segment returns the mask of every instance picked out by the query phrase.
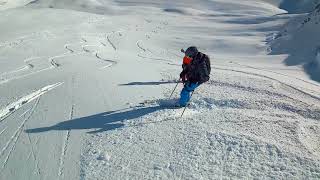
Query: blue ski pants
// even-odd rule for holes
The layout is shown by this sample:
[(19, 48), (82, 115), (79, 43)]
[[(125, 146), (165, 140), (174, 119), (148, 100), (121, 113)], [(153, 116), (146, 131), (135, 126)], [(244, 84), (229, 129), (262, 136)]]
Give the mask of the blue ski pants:
[(187, 82), (186, 84), (185, 82), (184, 88), (182, 90), (180, 94), (180, 98), (179, 102), (180, 106), (186, 106), (190, 100), (190, 93), (193, 91), (199, 86), (198, 83), (193, 83)]

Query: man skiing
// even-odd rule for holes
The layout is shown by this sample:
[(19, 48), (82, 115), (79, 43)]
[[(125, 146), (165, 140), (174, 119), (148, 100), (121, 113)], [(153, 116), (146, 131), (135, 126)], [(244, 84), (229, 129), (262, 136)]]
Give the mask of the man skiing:
[(183, 59), (182, 69), (183, 69), (181, 73), (180, 72), (180, 77), (183, 83), (184, 83), (184, 87), (181, 92), (180, 95), (179, 105), (183, 107), (187, 106), (189, 101), (190, 101), (190, 93), (194, 91), (197, 87), (203, 83), (208, 81), (210, 77), (211, 67), (210, 63), (210, 59), (207, 55), (200, 52), (199, 52), (197, 48), (193, 46), (191, 46), (185, 51), (182, 49), (181, 51), (185, 53), (185, 55)]

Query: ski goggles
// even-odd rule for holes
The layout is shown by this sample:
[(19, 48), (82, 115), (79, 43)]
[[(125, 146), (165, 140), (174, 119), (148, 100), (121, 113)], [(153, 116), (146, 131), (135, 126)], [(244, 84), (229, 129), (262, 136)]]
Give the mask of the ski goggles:
[(190, 64), (192, 60), (192, 58), (188, 56), (184, 56), (183, 60), (183, 64)]

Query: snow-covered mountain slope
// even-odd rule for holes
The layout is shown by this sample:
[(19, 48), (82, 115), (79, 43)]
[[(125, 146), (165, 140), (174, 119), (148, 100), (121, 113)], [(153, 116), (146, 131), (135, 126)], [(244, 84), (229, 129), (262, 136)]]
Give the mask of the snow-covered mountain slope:
[(0, 3), (0, 11), (3, 10), (14, 8), (20, 7), (24, 6), (33, 1), (34, 0), (1, 0)]
[(269, 3), (286, 11), (289, 13), (297, 14), (298, 13), (308, 13), (312, 11), (316, 5), (320, 3), (320, 1), (318, 0), (261, 0), (267, 3)]
[(295, 1), (289, 0), (282, 0), (280, 4), (279, 3), (279, 8), (286, 10), (290, 13), (307, 13), (313, 10), (316, 5), (320, 3), (320, 0), (299, 0)]
[(110, 0), (36, 0), (27, 4), (26, 6), (31, 7), (51, 8), (60, 9), (67, 9), (93, 13), (102, 14), (120, 14), (120, 13), (122, 9), (118, 7), (120, 6), (116, 6), (114, 2)]
[[(136, 8), (151, 7), (155, 7), (164, 9), (165, 11), (183, 13), (185, 8), (190, 9), (195, 9), (199, 12), (204, 11), (209, 12), (213, 10), (226, 12), (231, 11), (235, 13), (238, 9), (236, 8), (243, 8), (250, 7), (250, 14), (254, 15), (258, 13), (263, 9), (265, 13), (270, 10), (274, 12), (280, 10), (269, 3), (253, 0), (243, 0), (243, 3), (238, 3), (230, 0), (226, 1), (220, 0), (209, 1), (203, 0), (196, 2), (193, 0), (177, 1), (173, 2), (166, 0), (153, 1), (145, 0), (134, 0), (130, 1), (122, 0), (10, 0), (2, 0), (0, 3), (0, 10), (1, 10), (19, 7), (28, 7), (47, 8), (68, 9), (86, 12), (102, 14), (118, 14), (135, 11)], [(122, 9), (122, 7), (127, 7), (131, 7), (128, 9)]]
[[(0, 179), (73, 179), (261, 179), (320, 179), (320, 157), (319, 152), (320, 136), (320, 83), (311, 80), (301, 67), (282, 64), (287, 55), (268, 55), (266, 36), (278, 32), (293, 15), (282, 15), (285, 11), (277, 8), (273, 1), (234, 0), (192, 1), (149, 1), (145, 0), (89, 1), (78, 0), (62, 1), (8, 1), (2, 0), (0, 17)], [(179, 49), (194, 45), (211, 57), (212, 72), (210, 81), (202, 85), (195, 91), (190, 105), (181, 119), (182, 109), (174, 109), (167, 105), (177, 101), (182, 85), (178, 86), (172, 99), (168, 100), (181, 70), (182, 55)]]
[(280, 32), (276, 33), (271, 43), (271, 54), (289, 54), (289, 57), (285, 61), (286, 64), (290, 66), (297, 65), (303, 65), (306, 72), (310, 74), (311, 78), (315, 80), (320, 81), (320, 70), (318, 67), (317, 55), (319, 51), (320, 43), (320, 39), (319, 35), (320, 29), (320, 3), (312, 12), (307, 14), (292, 18), (292, 19)]

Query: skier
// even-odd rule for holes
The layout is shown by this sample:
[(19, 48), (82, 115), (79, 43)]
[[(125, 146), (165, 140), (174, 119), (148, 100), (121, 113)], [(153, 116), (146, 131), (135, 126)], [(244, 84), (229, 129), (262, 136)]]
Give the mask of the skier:
[(206, 54), (199, 52), (197, 48), (195, 46), (191, 46), (185, 51), (182, 49), (181, 51), (185, 53), (185, 55), (183, 59), (182, 69), (183, 69), (181, 73), (180, 72), (180, 77), (184, 85), (184, 87), (182, 90), (180, 94), (179, 106), (183, 107), (187, 106), (188, 103), (190, 99), (190, 93), (194, 91), (197, 87), (203, 83), (208, 81), (210, 77), (211, 67), (210, 62), (210, 58)]

